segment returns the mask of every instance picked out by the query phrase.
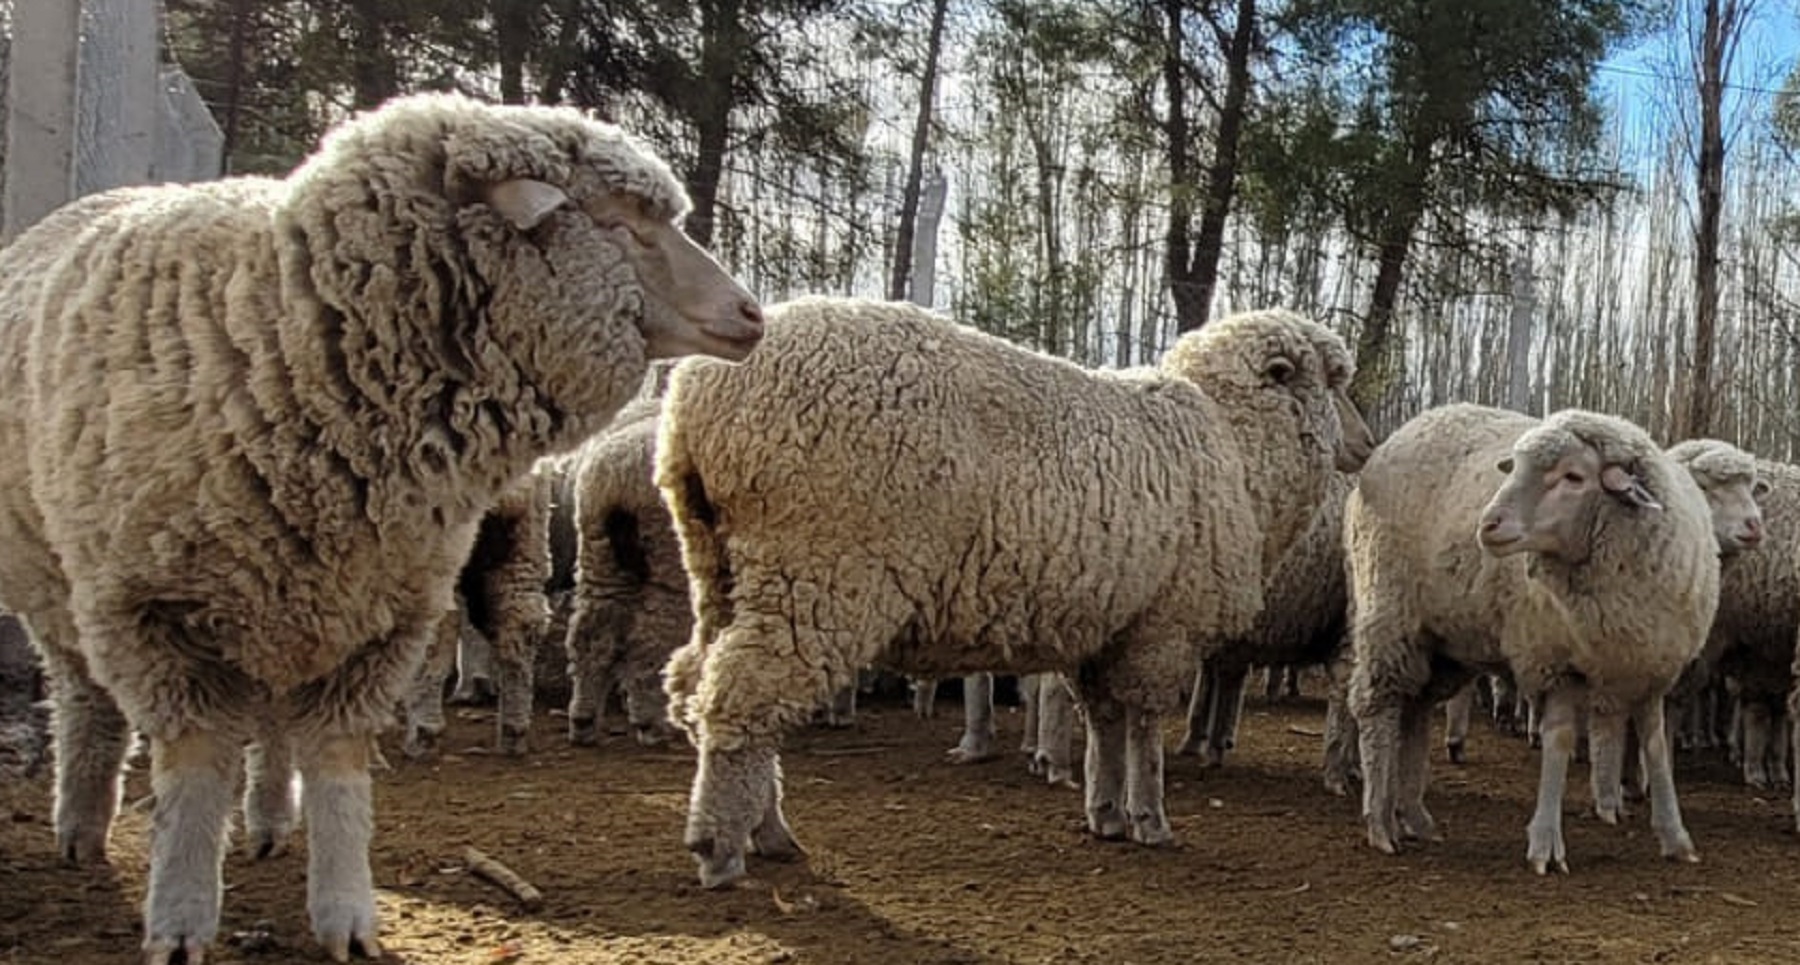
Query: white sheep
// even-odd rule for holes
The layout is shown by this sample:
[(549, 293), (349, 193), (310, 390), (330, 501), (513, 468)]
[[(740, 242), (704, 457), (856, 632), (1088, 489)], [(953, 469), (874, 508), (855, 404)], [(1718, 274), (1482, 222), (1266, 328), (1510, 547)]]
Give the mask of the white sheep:
[(1621, 419), (1570, 409), (1540, 420), (1507, 411), (1459, 404), (1428, 411), (1405, 424), (1371, 456), (1346, 507), (1346, 531), (1354, 604), (1351, 706), (1358, 719), (1368, 840), (1377, 849), (1394, 853), (1403, 835), (1431, 838), (1436, 827), (1425, 805), (1429, 709), (1477, 670), (1509, 666), (1522, 688), (1542, 694), (1543, 756), (1537, 808), (1529, 827), (1528, 861), (1535, 871), (1567, 870), (1560, 811), (1581, 708), (1590, 711), (1596, 810), (1606, 820), (1617, 821), (1619, 775), (1605, 746), (1621, 744), (1627, 713), (1645, 738), (1653, 827), (1666, 857), (1698, 860), (1679, 810), (1663, 726), (1662, 698), (1704, 642), (1718, 600), (1719, 562), (1705, 497), (1693, 479), (1639, 428)]
[(47, 663), (57, 707), (56, 846), (71, 861), (101, 859), (116, 805), (128, 720), (151, 737), (154, 796), (144, 943), (151, 963), (201, 957), (219, 927), (222, 845), (241, 745), (272, 728), (290, 737), (309, 837), (308, 904), (314, 933), (333, 958), (380, 954), (367, 848), (374, 824), (368, 770), (377, 735), (408, 687), (444, 612), (485, 508), (541, 455), (572, 448), (602, 425), (636, 388), (651, 358), (699, 352), (742, 359), (762, 332), (758, 304), (676, 225), (688, 201), (668, 167), (628, 134), (571, 109), (489, 106), (448, 94), (400, 98), (340, 125), (290, 177), (120, 189), (67, 204), (0, 251), (0, 452), (0, 604), (24, 616)]
[(682, 363), (673, 380), (658, 449), (657, 478), (679, 530), (696, 613), (695, 634), (666, 667), (672, 716), (701, 751), (685, 837), (708, 887), (741, 877), (746, 844), (767, 856), (799, 853), (780, 810), (779, 737), (874, 661), (913, 674), (1060, 671), (1078, 683), (1087, 717), (1086, 812), (1093, 834), (1159, 845), (1172, 839), (1163, 807), (1159, 715), (1174, 708), (1191, 667), (1193, 634), (1243, 631), (1262, 606), (1262, 572), (1296, 538), (1325, 492), (1334, 461), (1354, 469), (1369, 446), (1368, 431), (1344, 393), (1352, 361), (1336, 334), (1291, 312), (1256, 312), (1216, 321), (1178, 341), (1156, 373), (1090, 372), (902, 304), (812, 298), (778, 307), (765, 344), (744, 367)]

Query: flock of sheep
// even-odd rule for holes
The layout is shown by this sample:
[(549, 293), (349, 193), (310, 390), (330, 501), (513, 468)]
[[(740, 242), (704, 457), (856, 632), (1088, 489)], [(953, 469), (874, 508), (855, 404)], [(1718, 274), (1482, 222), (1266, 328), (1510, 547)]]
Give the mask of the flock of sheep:
[[(1163, 800), (1163, 720), (1191, 699), (1183, 751), (1222, 763), (1251, 665), (1328, 664), (1334, 669), (1324, 780), (1341, 793), (1360, 775), (1369, 843), (1384, 852), (1435, 833), (1425, 799), (1431, 709), (1483, 673), (1510, 681), (1532, 713), (1544, 764), (1526, 855), (1535, 870), (1567, 869), (1560, 812), (1569, 761), (1586, 738), (1597, 812), (1616, 823), (1625, 794), (1646, 793), (1662, 854), (1697, 861), (1676, 800), (1663, 698), (1684, 717), (1728, 678), (1743, 708), (1743, 767), (1753, 783), (1787, 779), (1784, 721), (1800, 599), (1800, 473), (1708, 440), (1663, 449), (1628, 421), (1575, 410), (1540, 419), (1463, 404), (1427, 411), (1378, 446), (1346, 394), (1354, 363), (1338, 335), (1286, 310), (1239, 313), (1182, 337), (1153, 368), (1095, 372), (899, 304), (813, 297), (764, 308), (677, 227), (687, 199), (669, 168), (629, 134), (568, 109), (490, 106), (447, 94), (401, 98), (343, 124), (290, 177), (115, 190), (67, 205), (0, 253), (0, 450), (23, 455), (0, 465), (0, 606), (22, 618), (46, 670), (54, 709), (56, 847), (69, 862), (103, 861), (131, 729), (149, 737), (154, 800), (144, 945), (150, 963), (200, 962), (218, 931), (226, 831), (240, 779), (249, 850), (271, 856), (304, 824), (312, 931), (333, 959), (381, 954), (368, 855), (376, 736), (399, 712), (409, 756), (434, 752), (451, 668), (464, 689), (490, 664), (502, 750), (527, 750), (536, 646), (557, 613), (566, 627), (571, 742), (594, 743), (615, 691), (640, 741), (683, 735), (699, 752), (684, 838), (708, 887), (743, 877), (749, 853), (781, 860), (801, 853), (782, 810), (781, 736), (821, 713), (838, 719), (868, 666), (924, 677), (1023, 674), (1033, 765), (1055, 783), (1075, 784), (1069, 737), (1078, 713), (1087, 731), (1080, 785), (1091, 834), (1156, 846), (1172, 840)], [(991, 692), (974, 685), (961, 760), (992, 753)]]

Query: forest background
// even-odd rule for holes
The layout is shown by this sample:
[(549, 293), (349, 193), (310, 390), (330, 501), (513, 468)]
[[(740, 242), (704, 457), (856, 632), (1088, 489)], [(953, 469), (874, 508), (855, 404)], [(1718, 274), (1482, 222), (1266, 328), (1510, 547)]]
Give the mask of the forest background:
[(659, 0), (165, 0), (168, 56), (186, 69), (223, 129), (228, 173), (285, 173), (344, 114), (410, 89), (456, 89), (500, 101), (578, 104), (640, 132), (676, 164), (696, 202), (687, 226), (768, 302), (812, 292), (915, 299), (996, 334), (1093, 366), (1149, 363), (1181, 333), (1234, 310), (1283, 304), (1328, 321), (1356, 345), (1361, 368), (1354, 391), (1381, 430), (1428, 406), (1463, 399), (1544, 412), (1578, 404), (1634, 418), (1665, 441), (1711, 434), (1790, 462), (1800, 447), (1800, 107), (1800, 11), (1788, 0)]

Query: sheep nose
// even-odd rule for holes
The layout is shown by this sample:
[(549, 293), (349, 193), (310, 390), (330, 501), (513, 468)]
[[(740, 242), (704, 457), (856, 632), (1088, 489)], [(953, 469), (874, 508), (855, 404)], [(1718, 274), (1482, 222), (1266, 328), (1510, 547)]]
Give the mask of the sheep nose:
[(1740, 541), (1746, 545), (1753, 546), (1759, 544), (1764, 536), (1761, 523), (1754, 519), (1744, 520)]

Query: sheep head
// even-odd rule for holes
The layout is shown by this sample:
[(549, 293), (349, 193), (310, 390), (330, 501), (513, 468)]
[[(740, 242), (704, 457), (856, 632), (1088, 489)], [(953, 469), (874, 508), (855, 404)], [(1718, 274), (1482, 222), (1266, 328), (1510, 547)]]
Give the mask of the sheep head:
[(1770, 490), (1770, 484), (1759, 476), (1756, 457), (1725, 442), (1710, 439), (1687, 440), (1669, 448), (1667, 454), (1690, 473), (1706, 497), (1715, 536), (1722, 556), (1728, 556), (1760, 546), (1763, 536), (1763, 519), (1759, 502)]
[(1481, 546), (1495, 558), (1531, 552), (1571, 564), (1581, 564), (1591, 557), (1596, 530), (1605, 512), (1658, 513), (1665, 509), (1645, 477), (1642, 447), (1623, 444), (1611, 434), (1629, 427), (1625, 443), (1642, 442), (1654, 453), (1654, 444), (1630, 423), (1591, 413), (1564, 412), (1523, 434), (1496, 467), (1507, 476), (1480, 516), (1477, 533)]

